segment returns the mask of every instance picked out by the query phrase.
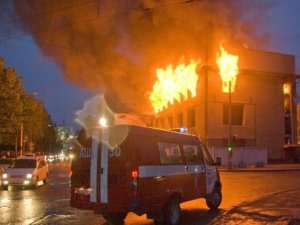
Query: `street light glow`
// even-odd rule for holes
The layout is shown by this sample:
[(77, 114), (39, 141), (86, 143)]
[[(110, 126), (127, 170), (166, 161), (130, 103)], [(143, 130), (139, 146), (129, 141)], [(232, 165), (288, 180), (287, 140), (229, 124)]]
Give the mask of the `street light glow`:
[(99, 120), (99, 122), (100, 126), (105, 127), (107, 124), (107, 120), (105, 118), (101, 117)]

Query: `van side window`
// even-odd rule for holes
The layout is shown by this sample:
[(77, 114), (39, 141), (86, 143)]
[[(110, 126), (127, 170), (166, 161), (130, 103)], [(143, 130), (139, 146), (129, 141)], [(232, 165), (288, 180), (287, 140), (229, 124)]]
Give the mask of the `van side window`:
[(205, 163), (210, 165), (214, 164), (214, 162), (210, 154), (207, 149), (204, 145), (201, 145), (201, 148), (202, 150)]
[(163, 164), (178, 164), (182, 163), (182, 160), (179, 145), (177, 144), (168, 143), (162, 142), (158, 142), (158, 146), (160, 157), (160, 162)]
[(186, 164), (203, 164), (203, 156), (198, 146), (196, 145), (183, 145), (183, 151), (185, 159)]
[(132, 140), (133, 146), (137, 149), (138, 159), (139, 160), (145, 165), (156, 165), (159, 161), (159, 155), (157, 150), (156, 139), (155, 137), (147, 136), (135, 136), (133, 137), (136, 139)]

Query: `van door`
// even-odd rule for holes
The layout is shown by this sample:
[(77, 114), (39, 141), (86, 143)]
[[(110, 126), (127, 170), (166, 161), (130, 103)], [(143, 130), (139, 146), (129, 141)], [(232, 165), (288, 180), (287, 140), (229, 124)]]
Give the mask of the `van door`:
[[(132, 196), (131, 194), (132, 190), (132, 179), (131, 175), (133, 167), (132, 163), (137, 161), (135, 160), (136, 154), (132, 149), (129, 141), (130, 137), (129, 128), (126, 126), (112, 126), (112, 127), (100, 130), (95, 136), (92, 148), (92, 152), (93, 156), (91, 162), (91, 176), (90, 180), (92, 189), (95, 190), (90, 197), (91, 203), (97, 203), (94, 208), (102, 210), (104, 209), (108, 211), (121, 212), (129, 208), (129, 204)], [(106, 208), (101, 206), (106, 205)]]
[(186, 200), (190, 199), (191, 191), (191, 183), (192, 177), (190, 172), (188, 166), (184, 164), (182, 154), (180, 150), (180, 145), (175, 142), (170, 141), (164, 142), (166, 141), (158, 141), (157, 144), (159, 153), (160, 161), (160, 166), (155, 169), (156, 175), (154, 178), (157, 182), (155, 182), (157, 187), (159, 187), (162, 198), (167, 197), (167, 200), (174, 192), (182, 192), (182, 200)]
[(182, 145), (183, 149), (183, 153), (187, 169), (191, 178), (189, 185), (190, 189), (189, 196), (190, 199), (197, 198), (205, 196), (205, 190), (206, 192), (205, 183), (206, 183), (205, 178), (205, 173), (203, 155), (201, 151), (201, 150), (197, 144), (184, 144)]
[(90, 184), (93, 191), (89, 198), (92, 203), (107, 203), (107, 192), (108, 194), (107, 185), (108, 163), (108, 148), (106, 144), (109, 136), (109, 132), (107, 128), (102, 130), (95, 130), (93, 137), (92, 150), (91, 156), (90, 179)]
[(207, 148), (203, 145), (201, 145), (201, 147), (203, 154), (205, 166), (206, 185), (206, 192), (207, 194), (212, 193), (214, 186), (218, 178), (217, 173), (217, 169), (215, 164)]

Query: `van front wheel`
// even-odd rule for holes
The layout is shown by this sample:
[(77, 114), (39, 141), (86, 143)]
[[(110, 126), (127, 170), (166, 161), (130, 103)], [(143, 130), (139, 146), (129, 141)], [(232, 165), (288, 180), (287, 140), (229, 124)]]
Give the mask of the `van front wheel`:
[(220, 205), (222, 200), (222, 194), (220, 190), (218, 189), (214, 189), (214, 191), (212, 193), (208, 195), (206, 199), (206, 203), (209, 208), (213, 210), (217, 209)]
[(179, 199), (177, 198), (172, 198), (168, 203), (166, 207), (165, 206), (164, 215), (164, 224), (169, 225), (176, 225), (180, 224), (181, 216), (181, 211), (179, 203)]
[(109, 224), (116, 225), (121, 225), (125, 222), (123, 220), (125, 219), (126, 215), (125, 213), (102, 213), (103, 217), (107, 220)]

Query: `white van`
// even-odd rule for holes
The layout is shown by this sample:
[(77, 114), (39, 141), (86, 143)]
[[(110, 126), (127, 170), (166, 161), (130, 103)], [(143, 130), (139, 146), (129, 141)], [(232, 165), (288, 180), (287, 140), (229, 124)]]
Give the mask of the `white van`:
[(180, 203), (198, 198), (205, 198), (208, 207), (212, 209), (218, 208), (222, 201), (221, 187), (222, 187), (217, 167), (204, 144), (197, 136), (170, 131), (130, 125), (116, 125), (114, 126), (95, 130), (92, 142), (86, 144), (86, 147), (78, 151), (72, 162), (71, 191), (71, 206), (83, 209), (90, 209), (101, 214), (109, 221), (114, 224), (121, 224), (129, 211), (140, 215), (147, 213), (147, 217), (153, 219), (157, 222), (163, 220), (165, 224), (175, 225), (180, 223), (181, 214)]

